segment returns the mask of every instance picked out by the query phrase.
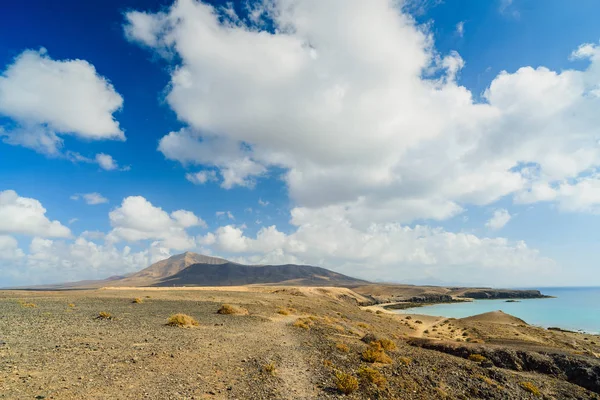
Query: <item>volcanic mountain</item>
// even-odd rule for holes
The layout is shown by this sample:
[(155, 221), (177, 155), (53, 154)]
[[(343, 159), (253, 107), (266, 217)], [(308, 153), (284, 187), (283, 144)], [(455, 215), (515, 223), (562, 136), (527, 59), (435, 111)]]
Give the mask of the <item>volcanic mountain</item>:
[(316, 286), (350, 286), (363, 285), (368, 282), (344, 275), (324, 268), (312, 266), (291, 264), (279, 265), (247, 265), (233, 262), (220, 258), (202, 255), (190, 252), (186, 252), (158, 262), (138, 272), (128, 276), (103, 282), (103, 286), (157, 286), (161, 287), (178, 286), (233, 286), (255, 284), (270, 284)]

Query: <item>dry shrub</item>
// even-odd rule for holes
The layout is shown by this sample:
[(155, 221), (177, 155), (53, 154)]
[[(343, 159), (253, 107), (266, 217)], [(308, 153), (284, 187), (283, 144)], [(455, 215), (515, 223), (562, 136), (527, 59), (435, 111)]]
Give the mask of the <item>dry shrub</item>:
[(343, 326), (339, 325), (335, 324), (337, 325), (333, 325), (332, 328), (339, 332), (345, 332), (345, 328)]
[(385, 313), (381, 310), (377, 310), (376, 313), (376, 314), (380, 315)]
[(382, 338), (377, 341), (381, 344), (381, 346), (382, 348), (387, 351), (395, 351), (397, 348), (396, 344), (391, 340), (386, 338)]
[(494, 381), (490, 378), (480, 374), (475, 377), (482, 381), (491, 386), (497, 386), (496, 382)]
[(386, 378), (376, 369), (369, 367), (363, 366), (358, 369), (358, 375), (362, 380), (371, 384), (374, 384), (377, 388), (382, 389), (386, 386), (387, 382)]
[(270, 375), (275, 376), (277, 372), (274, 362), (270, 362), (270, 363), (264, 365), (262, 369), (264, 370), (262, 371)]
[(277, 311), (278, 314), (284, 315), (286, 316), (290, 314), (289, 310), (282, 308)]
[(194, 318), (185, 314), (179, 313), (173, 315), (169, 317), (166, 325), (170, 326), (181, 327), (192, 327), (200, 325)]
[(103, 312), (99, 312), (98, 317), (97, 315), (96, 319), (106, 320), (110, 320), (114, 318), (112, 316), (110, 313), (102, 311)]
[(420, 320), (415, 320), (415, 323), (418, 324), (422, 324), (424, 323)]
[(470, 355), (469, 355), (468, 359), (472, 361), (480, 363), (486, 360), (487, 359), (483, 356), (479, 354), (472, 354)]
[(538, 387), (535, 386), (532, 382), (524, 381), (519, 383), (520, 387), (524, 390), (534, 395), (535, 396), (541, 396), (541, 392)]
[(74, 303), (70, 303), (69, 302), (68, 307), (72, 308), (76, 306), (75, 305)]
[(358, 389), (358, 379), (350, 374), (344, 373), (338, 370), (335, 374), (335, 383), (338, 390), (342, 393), (347, 395), (352, 393)]
[(365, 309), (366, 312), (373, 313), (373, 310), (371, 309)]
[(381, 363), (392, 364), (392, 359), (387, 355), (379, 342), (372, 342), (369, 346), (369, 348), (365, 350), (362, 354), (362, 360), (367, 362), (374, 363), (379, 362), (377, 363)]
[(346, 344), (342, 343), (337, 343), (336, 345), (336, 349), (341, 352), (346, 353), (348, 353), (349, 352), (349, 348)]
[(408, 365), (413, 362), (412, 358), (408, 357), (399, 357), (400, 362), (405, 365)]
[(367, 329), (371, 329), (371, 326), (365, 323), (361, 322), (356, 324), (360, 328)]
[(29, 303), (25, 302), (26, 303), (21, 303), (22, 308), (23, 307), (30, 308), (36, 308), (37, 306), (37, 305), (33, 303)]
[(132, 301), (132, 303), (136, 304), (140, 304), (144, 302), (143, 301), (142, 298), (134, 298)]
[(406, 320), (410, 320), (413, 318), (410, 316), (411, 315), (405, 317)]
[(219, 310), (217, 312), (218, 314), (231, 315), (247, 315), (249, 311), (244, 308), (238, 306), (227, 304), (223, 304)]
[(323, 364), (325, 368), (332, 369), (333, 367), (333, 362), (331, 360), (325, 359), (324, 361), (323, 359)]
[(298, 318), (293, 324), (294, 327), (302, 328), (307, 330), (311, 328), (311, 326), (315, 323), (309, 318)]

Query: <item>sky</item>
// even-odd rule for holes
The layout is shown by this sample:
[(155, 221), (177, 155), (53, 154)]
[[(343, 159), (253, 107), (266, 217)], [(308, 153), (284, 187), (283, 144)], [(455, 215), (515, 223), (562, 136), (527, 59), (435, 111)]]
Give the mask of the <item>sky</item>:
[(453, 0), (267, 0), (234, 2), (183, 0), (108, 0), (101, 2), (23, 0), (6, 4), (0, 17), (0, 287), (96, 279), (133, 272), (174, 254), (191, 251), (254, 264), (300, 263), (320, 266), (372, 281), (524, 287), (600, 285), (600, 48), (599, 3), (594, 0), (523, 0), (465, 1)]

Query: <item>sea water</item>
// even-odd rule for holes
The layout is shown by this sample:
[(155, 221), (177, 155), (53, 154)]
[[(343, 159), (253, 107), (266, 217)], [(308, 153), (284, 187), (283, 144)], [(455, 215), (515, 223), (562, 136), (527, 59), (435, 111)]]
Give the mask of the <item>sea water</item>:
[(539, 289), (544, 295), (555, 296), (555, 298), (533, 299), (518, 299), (518, 302), (506, 302), (506, 300), (474, 300), (473, 302), (441, 304), (398, 310), (399, 313), (409, 313), (458, 318), (467, 317), (487, 312), (499, 310), (517, 317), (525, 321), (529, 324), (544, 327), (558, 327), (563, 329), (593, 333), (600, 333), (600, 287), (580, 288), (543, 288)]

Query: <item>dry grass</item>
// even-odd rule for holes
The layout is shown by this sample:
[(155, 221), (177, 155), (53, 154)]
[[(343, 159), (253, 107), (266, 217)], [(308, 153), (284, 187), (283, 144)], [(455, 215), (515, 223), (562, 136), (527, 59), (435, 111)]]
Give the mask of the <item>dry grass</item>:
[(218, 314), (229, 315), (246, 315), (248, 314), (248, 310), (244, 308), (238, 306), (227, 304), (223, 304), (219, 310), (217, 312)]
[(400, 362), (405, 365), (407, 365), (411, 364), (413, 360), (410, 357), (406, 357), (402, 356), (404, 357), (399, 357)]
[(519, 383), (520, 387), (524, 390), (534, 395), (535, 396), (541, 396), (541, 392), (538, 387), (536, 387), (533, 383), (526, 381), (524, 381)]
[(134, 298), (132, 301), (132, 303), (136, 304), (140, 304), (144, 302), (143, 301), (142, 298)]
[(264, 365), (262, 369), (263, 371), (264, 372), (272, 376), (275, 376), (277, 373), (276, 367), (274, 363), (275, 362), (268, 362), (270, 363)]
[(98, 317), (97, 315), (96, 319), (106, 320), (110, 320), (114, 318), (112, 316), (110, 313), (102, 311), (103, 312), (99, 312)]
[(341, 352), (346, 353), (348, 353), (350, 349), (349, 349), (348, 345), (347, 345), (343, 343), (337, 343), (336, 345), (336, 349)]
[(70, 303), (69, 302), (68, 307), (73, 308), (75, 307), (75, 304), (74, 303)]
[(480, 363), (486, 360), (487, 359), (483, 356), (479, 354), (472, 354), (470, 355), (469, 355), (468, 359), (472, 361)]
[(27, 308), (36, 308), (37, 306), (36, 304), (32, 303), (24, 302), (26, 303), (21, 303), (21, 306)]
[(371, 326), (365, 323), (364, 323), (361, 322), (356, 324), (359, 328), (366, 329), (371, 329)]
[(387, 380), (379, 371), (375, 369), (370, 367), (363, 366), (358, 369), (358, 375), (362, 380), (371, 384), (374, 384), (377, 388), (382, 389), (387, 385)]
[(170, 326), (183, 327), (192, 327), (200, 325), (194, 318), (185, 314), (179, 313), (173, 315), (169, 317), (166, 325)]
[(396, 344), (391, 340), (386, 338), (382, 338), (377, 341), (381, 344), (381, 346), (382, 348), (387, 351), (395, 351), (397, 348)]
[(350, 374), (344, 373), (338, 370), (335, 374), (335, 383), (338, 390), (342, 393), (347, 395), (355, 392), (358, 388), (358, 379)]
[(495, 387), (499, 387), (498, 383), (493, 380), (490, 378), (480, 374), (479, 374), (475, 376), (477, 377), (476, 378), (482, 381), (491, 386)]
[(311, 328), (314, 323), (312, 319), (308, 317), (309, 318), (298, 318), (293, 324), (294, 327), (296, 327), (308, 330)]
[(367, 362), (374, 363), (379, 363), (392, 364), (392, 359), (387, 355), (379, 342), (372, 342), (369, 346), (369, 348), (365, 350), (362, 354), (362, 360)]
[(277, 311), (278, 314), (284, 315), (286, 316), (290, 314), (289, 310), (287, 309), (282, 308)]

